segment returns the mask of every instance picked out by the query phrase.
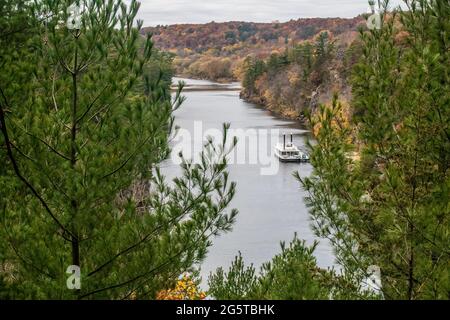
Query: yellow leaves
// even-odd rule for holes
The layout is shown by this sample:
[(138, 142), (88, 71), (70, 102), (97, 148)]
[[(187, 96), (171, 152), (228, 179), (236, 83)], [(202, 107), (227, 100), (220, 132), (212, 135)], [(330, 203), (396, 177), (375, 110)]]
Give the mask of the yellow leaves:
[[(349, 104), (345, 101), (340, 101), (333, 105), (326, 105), (322, 111), (321, 108), (318, 108), (313, 116), (314, 127), (313, 128), (313, 132), (315, 136), (319, 136), (318, 135), (321, 129), (321, 123), (326, 119), (324, 118), (329, 114), (327, 111), (334, 107), (334, 109), (332, 113), (334, 117), (332, 120), (332, 127), (336, 130), (348, 129), (352, 129), (351, 120), (351, 108)], [(352, 138), (350, 135), (348, 138), (350, 143)]]
[(298, 111), (291, 109), (282, 109), (281, 114), (283, 118), (290, 119), (298, 119), (300, 117), (300, 113)]
[(207, 56), (203, 56), (189, 66), (188, 71), (191, 75), (198, 76), (209, 79), (216, 80), (224, 78), (226, 79), (231, 77), (233, 68), (232, 61), (228, 58), (213, 57)]
[(188, 274), (184, 274), (180, 280), (178, 280), (174, 289), (163, 290), (158, 293), (156, 299), (159, 300), (204, 300), (206, 297), (206, 293), (200, 290), (197, 285)]
[(188, 48), (184, 48), (183, 51), (184, 56), (192, 55), (194, 52), (192, 49)]
[(296, 70), (289, 70), (288, 74), (288, 78), (289, 82), (292, 87), (295, 87), (300, 83), (301, 79), (298, 71)]
[(241, 82), (244, 78), (245, 74), (246, 71), (244, 62), (245, 60), (246, 59), (235, 58), (235, 62), (234, 64), (235, 66), (232, 71), (234, 78), (240, 80)]
[[(267, 73), (265, 73), (259, 77), (258, 78), (255, 82), (255, 87), (258, 91), (262, 93), (266, 90), (268, 82), (268, 80)], [(269, 91), (267, 94), (271, 94)], [(264, 94), (266, 94), (265, 92)]]

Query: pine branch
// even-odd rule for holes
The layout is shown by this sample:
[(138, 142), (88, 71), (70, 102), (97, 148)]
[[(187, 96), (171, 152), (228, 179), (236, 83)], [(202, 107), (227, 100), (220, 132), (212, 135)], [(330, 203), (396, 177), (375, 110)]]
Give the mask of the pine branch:
[(101, 91), (90, 104), (86, 109), (84, 113), (75, 121), (78, 123), (80, 123), (83, 119), (89, 112), (98, 100), (106, 90), (109, 86), (110, 85), (106, 85)]
[(25, 129), (23, 128), (21, 128), (26, 134), (37, 140), (43, 144), (48, 147), (48, 149), (60, 157), (66, 160), (70, 161), (70, 158), (61, 152), (57, 150), (44, 140), (36, 136)]
[[(213, 222), (211, 222), (203, 231), (199, 237), (189, 246), (181, 249), (181, 250), (164, 262), (151, 270), (118, 284), (107, 287), (100, 289), (95, 290), (80, 296), (79, 299), (82, 299), (92, 295), (113, 289), (122, 287), (126, 285), (134, 282), (144, 277), (151, 275), (155, 272), (171, 263), (175, 259), (182, 255), (186, 251), (192, 248), (197, 245), (198, 245), (198, 241), (204, 237), (206, 232), (212, 227)], [(209, 238), (216, 233), (212, 232), (206, 237)]]
[(4, 224), (5, 235), (6, 234), (7, 236), (9, 245), (10, 245), (16, 255), (24, 264), (37, 271), (41, 274), (45, 275), (51, 279), (55, 279), (57, 278), (53, 275), (36, 266), (37, 265), (33, 262), (28, 261), (26, 258), (21, 255), (19, 251), (14, 244), (12, 239), (10, 235), (9, 234), (8, 230)]
[[(16, 175), (28, 188), (32, 193), (39, 201), (46, 211), (50, 216), (53, 220), (62, 230), (72, 236), (72, 234), (59, 220), (54, 214), (47, 203), (37, 191), (31, 183), (22, 175), (14, 156), (12, 150), (12, 148), (7, 129), (6, 124), (4, 111), (3, 104), (0, 103), (0, 118), (1, 130), (4, 137), (7, 149), (7, 153), (8, 157), (12, 163), (13, 169)], [(0, 92), (3, 98), (5, 104), (9, 109), (9, 105), (6, 97), (1, 87)], [(61, 236), (66, 239), (63, 234)]]
[[(93, 275), (97, 273), (110, 264), (114, 262), (117, 258), (130, 252), (145, 242), (151, 237), (166, 226), (164, 224), (159, 226), (154, 229), (142, 239), (136, 243), (121, 251), (109, 260), (88, 274), (88, 277)], [(183, 210), (180, 214), (168, 221), (169, 225), (177, 223), (180, 220), (192, 209), (193, 205), (203, 197), (204, 197), (211, 191), (210, 189), (213, 182), (218, 176), (220, 172), (217, 174), (212, 176), (207, 188), (208, 191), (200, 194), (194, 199), (191, 201), (190, 205), (183, 209)]]

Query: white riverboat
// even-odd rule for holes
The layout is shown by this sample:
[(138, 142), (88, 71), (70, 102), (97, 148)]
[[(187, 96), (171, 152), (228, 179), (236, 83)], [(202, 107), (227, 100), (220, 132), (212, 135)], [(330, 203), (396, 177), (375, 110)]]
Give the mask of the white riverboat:
[(310, 158), (309, 155), (301, 151), (293, 142), (293, 136), (291, 133), (291, 141), (286, 143), (286, 135), (283, 135), (283, 143), (278, 143), (275, 148), (275, 154), (278, 159), (282, 162), (309, 162)]

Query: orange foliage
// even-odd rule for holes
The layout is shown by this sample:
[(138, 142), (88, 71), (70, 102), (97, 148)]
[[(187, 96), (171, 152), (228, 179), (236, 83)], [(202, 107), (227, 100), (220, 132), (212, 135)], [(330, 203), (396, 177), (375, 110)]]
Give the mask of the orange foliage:
[(156, 299), (159, 300), (204, 300), (206, 297), (206, 293), (201, 291), (192, 279), (188, 275), (184, 275), (177, 283), (174, 289), (163, 290), (158, 293)]
[[(154, 34), (152, 38), (157, 48), (176, 53), (181, 60), (177, 60), (177, 74), (213, 80), (242, 80), (242, 74), (239, 61), (250, 55), (259, 59), (267, 59), (273, 52), (282, 53), (288, 44), (290, 46), (303, 41), (312, 39), (323, 30), (327, 30), (328, 34), (348, 38), (352, 36), (345, 36), (346, 33), (356, 33), (360, 25), (365, 24), (362, 15), (352, 19), (330, 18), (316, 18), (292, 20), (284, 23), (275, 22), (269, 23), (235, 22), (196, 24), (184, 24), (144, 28), (141, 32)], [(232, 64), (223, 59), (230, 59)]]

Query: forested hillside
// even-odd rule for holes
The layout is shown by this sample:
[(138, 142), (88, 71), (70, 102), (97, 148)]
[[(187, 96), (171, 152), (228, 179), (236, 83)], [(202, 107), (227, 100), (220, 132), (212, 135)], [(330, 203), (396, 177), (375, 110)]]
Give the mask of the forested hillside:
[(243, 89), (241, 97), (252, 102), (264, 105), (269, 109), (285, 117), (295, 119), (303, 117), (305, 111), (314, 111), (319, 103), (328, 103), (332, 100), (333, 92), (340, 92), (341, 100), (348, 101), (351, 96), (351, 88), (349, 83), (351, 71), (362, 50), (361, 44), (357, 39), (350, 43), (334, 37), (329, 32), (324, 31), (311, 40), (304, 41), (288, 48), (282, 53), (272, 53), (268, 59), (260, 59), (248, 56), (243, 63)]
[(206, 24), (185, 24), (144, 28), (142, 32), (152, 34), (156, 47), (169, 51), (176, 55), (175, 63), (178, 74), (192, 77), (223, 81), (232, 80), (239, 80), (243, 77), (241, 67), (244, 59), (249, 55), (260, 59), (268, 58), (274, 52), (280, 52), (301, 42), (315, 37), (324, 31), (346, 44), (356, 38), (358, 27), (364, 24), (364, 18), (360, 16), (352, 19), (331, 18), (327, 19), (320, 18), (292, 20), (284, 23), (276, 22), (268, 23), (235, 22), (217, 23), (213, 22)]

